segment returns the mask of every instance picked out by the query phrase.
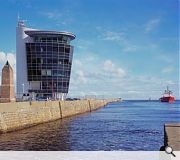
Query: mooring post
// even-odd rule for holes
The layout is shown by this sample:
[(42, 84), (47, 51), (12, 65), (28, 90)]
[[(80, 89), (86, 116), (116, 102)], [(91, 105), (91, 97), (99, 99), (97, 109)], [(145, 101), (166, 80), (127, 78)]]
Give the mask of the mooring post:
[(91, 111), (91, 107), (90, 100), (88, 100), (89, 107), (90, 113)]
[(59, 103), (59, 107), (60, 113), (60, 117), (62, 120), (62, 108), (60, 100)]

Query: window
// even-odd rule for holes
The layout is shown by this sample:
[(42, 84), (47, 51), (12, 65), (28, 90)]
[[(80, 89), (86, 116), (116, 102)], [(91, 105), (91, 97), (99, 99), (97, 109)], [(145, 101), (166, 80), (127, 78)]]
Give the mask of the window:
[(32, 75), (36, 75), (36, 70), (32, 70)]
[(57, 76), (57, 70), (53, 70), (53, 75), (56, 76)]
[(64, 52), (64, 47), (59, 47), (59, 52)]
[(42, 42), (46, 42), (46, 38), (42, 38), (41, 40)]
[(50, 64), (52, 64), (52, 59), (47, 59), (47, 63)]
[(56, 42), (57, 42), (57, 37), (53, 37), (53, 41)]
[(66, 82), (63, 82), (63, 87), (66, 87)]
[(31, 50), (29, 45), (27, 45), (26, 48), (27, 52), (30, 52)]
[(67, 36), (63, 36), (62, 40), (66, 42), (67, 42)]
[(58, 62), (58, 60), (57, 59), (53, 59), (53, 64), (57, 64)]
[(36, 58), (32, 59), (32, 63), (35, 63), (36, 65), (36, 59), (34, 59)]
[(41, 57), (41, 64), (43, 64), (43, 59)]
[(58, 64), (62, 64), (63, 61), (62, 60), (58, 60)]
[(43, 51), (43, 47), (41, 47), (40, 51), (41, 49), (41, 54)]
[(70, 44), (70, 37), (68, 37), (67, 40), (67, 44)]
[(31, 51), (35, 51), (35, 45), (33, 44), (31, 44)]
[(59, 37), (58, 38), (58, 42), (62, 42), (62, 36), (61, 36)]
[(64, 72), (63, 74), (63, 71), (59, 70), (58, 72), (58, 76), (63, 76)]
[(39, 75), (41, 75), (41, 71), (39, 70), (37, 70), (37, 75), (41, 76)]
[(47, 51), (52, 51), (52, 46), (47, 46)]
[(32, 71), (30, 70), (28, 70), (28, 74), (29, 76), (32, 75)]
[(51, 70), (47, 70), (47, 75), (50, 76), (51, 76)]
[(39, 58), (37, 58), (37, 63), (40, 64), (41, 63), (41, 59)]
[(65, 53), (70, 53), (70, 48), (65, 48)]
[(53, 47), (53, 51), (56, 52), (58, 52), (58, 47)]
[(69, 62), (69, 60), (68, 59), (64, 59), (64, 64), (68, 64)]
[(47, 39), (47, 42), (51, 42), (52, 40), (51, 36), (50, 38), (49, 36)]
[(42, 69), (41, 71), (41, 75), (46, 75), (46, 70)]
[(36, 46), (36, 50), (37, 52), (41, 51), (41, 47), (40, 46)]

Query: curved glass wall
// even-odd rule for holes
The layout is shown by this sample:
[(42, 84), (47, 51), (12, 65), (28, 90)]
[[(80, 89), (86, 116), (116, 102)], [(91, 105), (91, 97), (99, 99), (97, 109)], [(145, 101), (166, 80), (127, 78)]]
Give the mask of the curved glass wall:
[(27, 61), (28, 77), (28, 81), (31, 82), (39, 82), (39, 86), (37, 87), (32, 87), (30, 82), (29, 91), (30, 92), (34, 92), (42, 96), (49, 97), (53, 97), (58, 93), (68, 93), (69, 83), (71, 71), (72, 58), (73, 54), (73, 46), (69, 45), (69, 41), (67, 36), (66, 40), (62, 41), (62, 37), (34, 37), (34, 42), (32, 43), (26, 43)]

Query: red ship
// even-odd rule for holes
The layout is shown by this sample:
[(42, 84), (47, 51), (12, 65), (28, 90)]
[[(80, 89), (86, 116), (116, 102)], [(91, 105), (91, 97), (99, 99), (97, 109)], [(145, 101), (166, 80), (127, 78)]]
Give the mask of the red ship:
[(167, 85), (167, 91), (166, 89), (163, 95), (164, 96), (160, 98), (160, 101), (163, 102), (170, 102), (171, 103), (175, 101), (175, 99), (173, 95), (172, 96), (172, 91), (169, 90), (168, 87)]

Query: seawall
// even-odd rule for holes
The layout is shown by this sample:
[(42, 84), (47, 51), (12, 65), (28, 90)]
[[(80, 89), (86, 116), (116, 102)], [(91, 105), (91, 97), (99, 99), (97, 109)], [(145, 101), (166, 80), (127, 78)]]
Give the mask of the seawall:
[(53, 121), (59, 119), (87, 112), (90, 112), (106, 105), (111, 102), (117, 101), (118, 100), (114, 100), (110, 99), (112, 100), (88, 100), (66, 101), (45, 101), (37, 102), (39, 101), (25, 102), (1, 103), (0, 104), (0, 133), (8, 132), (17, 130), (25, 128), (36, 125), (42, 123)]

